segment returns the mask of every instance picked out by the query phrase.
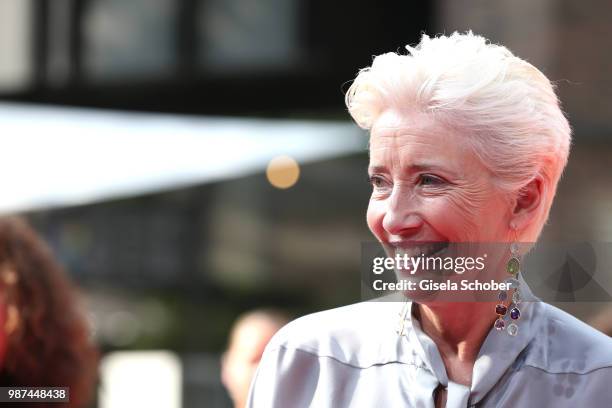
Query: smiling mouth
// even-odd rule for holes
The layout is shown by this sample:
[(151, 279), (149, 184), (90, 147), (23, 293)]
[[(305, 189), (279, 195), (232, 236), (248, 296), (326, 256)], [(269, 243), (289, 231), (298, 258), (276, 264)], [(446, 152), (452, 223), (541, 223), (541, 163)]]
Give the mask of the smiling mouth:
[(449, 246), (449, 242), (430, 242), (432, 243), (408, 244), (398, 243), (393, 245), (396, 255), (412, 257), (416, 257), (423, 256), (427, 257), (438, 256), (444, 252)]

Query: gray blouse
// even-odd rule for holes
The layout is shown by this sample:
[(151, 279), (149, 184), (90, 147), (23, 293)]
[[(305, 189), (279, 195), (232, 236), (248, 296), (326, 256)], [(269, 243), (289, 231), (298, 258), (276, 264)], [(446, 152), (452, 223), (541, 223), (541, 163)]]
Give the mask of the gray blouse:
[(259, 408), (283, 407), (434, 407), (433, 393), (440, 385), (447, 388), (447, 407), (612, 407), (612, 339), (557, 308), (542, 302), (523, 302), (518, 335), (512, 338), (504, 331), (491, 330), (483, 343), (473, 369), (472, 383), (470, 387), (450, 381), (436, 345), (421, 329), (418, 321), (412, 317), (410, 302), (403, 336), (396, 331), (403, 303), (389, 302), (363, 302), (352, 305), (313, 314), (297, 319), (281, 329), (267, 346), (252, 384), (247, 406)]

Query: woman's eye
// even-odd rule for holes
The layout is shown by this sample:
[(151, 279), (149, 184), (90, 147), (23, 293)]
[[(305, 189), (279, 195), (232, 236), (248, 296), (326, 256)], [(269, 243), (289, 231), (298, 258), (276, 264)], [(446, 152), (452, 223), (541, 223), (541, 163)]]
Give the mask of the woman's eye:
[(419, 185), (439, 185), (444, 183), (444, 180), (436, 176), (431, 175), (427, 174), (421, 174), (419, 178)]
[(385, 186), (385, 181), (382, 177), (376, 176), (370, 176), (369, 179), (369, 183), (375, 188), (381, 188)]

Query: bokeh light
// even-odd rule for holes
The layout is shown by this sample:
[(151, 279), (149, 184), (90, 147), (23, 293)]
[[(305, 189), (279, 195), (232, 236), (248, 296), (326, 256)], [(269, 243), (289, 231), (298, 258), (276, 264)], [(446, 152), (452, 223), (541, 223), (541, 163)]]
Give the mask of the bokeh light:
[(279, 156), (272, 159), (267, 166), (266, 175), (270, 183), (275, 187), (281, 189), (286, 189), (295, 185), (299, 178), (300, 172), (300, 168), (297, 162), (292, 158), (288, 156)]

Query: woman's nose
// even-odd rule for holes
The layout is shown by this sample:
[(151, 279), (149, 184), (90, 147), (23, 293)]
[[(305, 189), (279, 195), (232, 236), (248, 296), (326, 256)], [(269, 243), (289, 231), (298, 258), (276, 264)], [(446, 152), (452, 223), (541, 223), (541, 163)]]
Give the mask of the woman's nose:
[(423, 225), (423, 221), (417, 210), (417, 204), (415, 198), (410, 194), (402, 193), (401, 189), (396, 189), (388, 199), (383, 220), (382, 225), (386, 232), (391, 235), (402, 236), (406, 236), (413, 235), (419, 231)]

